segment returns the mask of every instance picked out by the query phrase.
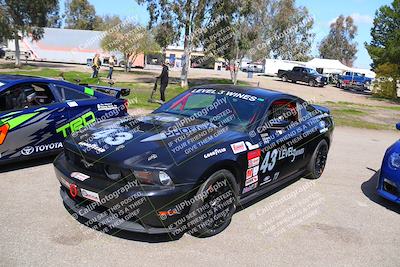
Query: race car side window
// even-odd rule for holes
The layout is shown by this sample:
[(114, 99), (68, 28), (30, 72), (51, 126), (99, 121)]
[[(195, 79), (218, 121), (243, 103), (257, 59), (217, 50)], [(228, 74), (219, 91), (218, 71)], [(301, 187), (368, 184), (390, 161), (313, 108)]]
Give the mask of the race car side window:
[(63, 86), (57, 85), (55, 85), (56, 87), (59, 91), (63, 101), (76, 100), (80, 100), (89, 99), (94, 98), (84, 93), (74, 89)]
[(55, 99), (52, 93), (47, 84), (37, 83), (27, 83), (14, 86), (4, 92), (0, 96), (0, 111), (8, 111), (21, 109), (51, 104), (55, 101)]
[(298, 111), (301, 121), (304, 121), (309, 119), (315, 116), (317, 111), (316, 110), (310, 103), (303, 101), (299, 102), (297, 102), (297, 107)]
[(295, 100), (285, 99), (281, 99), (273, 102), (270, 107), (267, 113), (267, 120), (270, 121), (282, 121), (297, 122), (299, 118)]

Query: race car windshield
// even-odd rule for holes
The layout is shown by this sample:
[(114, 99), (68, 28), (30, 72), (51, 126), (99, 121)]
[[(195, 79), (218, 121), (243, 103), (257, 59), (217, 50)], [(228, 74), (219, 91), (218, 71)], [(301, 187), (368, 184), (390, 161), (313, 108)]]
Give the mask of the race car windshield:
[(223, 124), (237, 125), (238, 126), (245, 127), (254, 122), (264, 103), (264, 99), (244, 93), (225, 91), (220, 91), (212, 89), (195, 89), (179, 96), (161, 107), (156, 111), (157, 113), (162, 112), (187, 116), (210, 121), (214, 123), (219, 122)]

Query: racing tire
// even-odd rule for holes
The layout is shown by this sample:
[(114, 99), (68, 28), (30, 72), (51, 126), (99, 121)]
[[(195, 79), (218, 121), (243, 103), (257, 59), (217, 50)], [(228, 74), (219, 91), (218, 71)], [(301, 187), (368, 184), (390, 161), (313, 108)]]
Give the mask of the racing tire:
[(228, 227), (229, 224), (238, 204), (238, 187), (234, 176), (230, 171), (223, 169), (212, 174), (200, 187), (194, 198), (196, 200), (192, 205), (190, 211), (191, 222), (189, 233), (193, 236), (201, 238), (207, 238), (218, 234)]
[(312, 87), (315, 87), (316, 86), (316, 82), (313, 80), (309, 80), (308, 85)]
[(288, 82), (288, 78), (287, 75), (283, 75), (282, 78), (283, 83), (284, 82)]
[(328, 142), (327, 144), (326, 140), (321, 140), (314, 151), (311, 159), (307, 166), (306, 173), (305, 177), (309, 179), (319, 179), (322, 174), (325, 168), (328, 153), (329, 149)]

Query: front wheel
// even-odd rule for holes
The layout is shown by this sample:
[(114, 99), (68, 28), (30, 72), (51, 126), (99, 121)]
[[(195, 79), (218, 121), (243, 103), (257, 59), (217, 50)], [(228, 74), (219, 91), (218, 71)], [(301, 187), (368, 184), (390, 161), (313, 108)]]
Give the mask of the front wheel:
[(316, 83), (314, 80), (310, 80), (308, 84), (310, 85), (308, 86), (315, 87)]
[(305, 176), (306, 178), (311, 179), (318, 179), (322, 174), (325, 168), (329, 148), (328, 144), (325, 140), (321, 140), (317, 146), (307, 167), (307, 172)]
[(229, 170), (219, 170), (210, 176), (200, 187), (194, 199), (196, 200), (192, 205), (190, 211), (190, 216), (192, 219), (190, 234), (197, 237), (210, 237), (216, 235), (224, 230), (230, 223), (237, 206), (238, 201), (237, 194), (238, 196), (238, 191), (234, 176)]

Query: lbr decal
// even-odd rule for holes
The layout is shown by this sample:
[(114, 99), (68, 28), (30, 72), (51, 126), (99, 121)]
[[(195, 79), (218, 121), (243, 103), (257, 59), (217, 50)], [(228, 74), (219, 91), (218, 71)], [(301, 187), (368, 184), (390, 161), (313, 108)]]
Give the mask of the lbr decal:
[(76, 132), (85, 127), (95, 122), (96, 120), (94, 113), (90, 111), (81, 116), (67, 124), (56, 129), (56, 133), (60, 133), (64, 136), (62, 137), (66, 137), (69, 135), (68, 134)]

